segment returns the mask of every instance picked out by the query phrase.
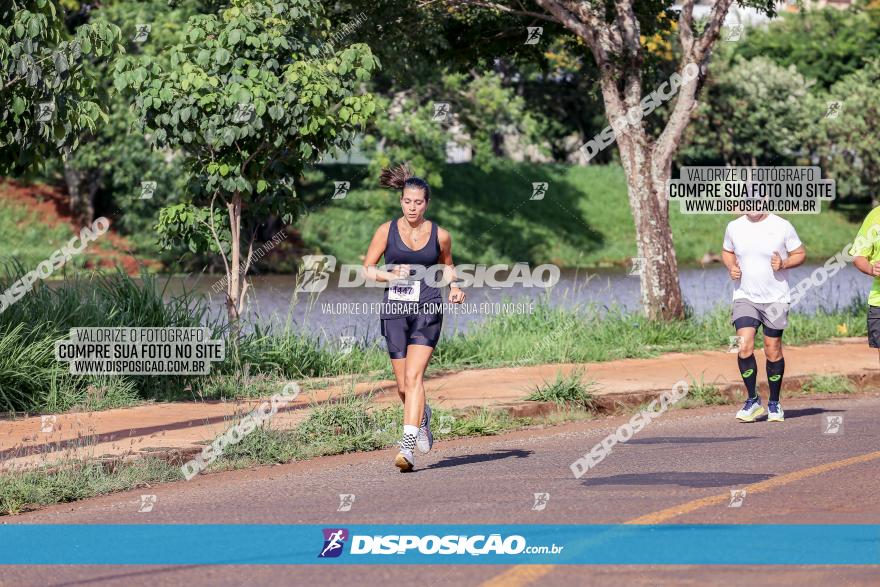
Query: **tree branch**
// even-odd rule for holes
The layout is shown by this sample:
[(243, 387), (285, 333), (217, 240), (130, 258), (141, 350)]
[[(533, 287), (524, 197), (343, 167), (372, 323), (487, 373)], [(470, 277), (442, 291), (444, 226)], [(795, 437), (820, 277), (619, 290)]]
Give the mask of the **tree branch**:
[(710, 14), (708, 24), (696, 42), (694, 48), (694, 60), (701, 63), (705, 58), (718, 38), (722, 25), (734, 0), (717, 0), (714, 5)]
[[(446, 0), (451, 4), (455, 6), (460, 6), (465, 5), (496, 10), (509, 14), (526, 16), (556, 23), (556, 19), (549, 15), (522, 9), (516, 9), (493, 2), (478, 0)], [(429, 3), (422, 3), (419, 8), (424, 7)]]

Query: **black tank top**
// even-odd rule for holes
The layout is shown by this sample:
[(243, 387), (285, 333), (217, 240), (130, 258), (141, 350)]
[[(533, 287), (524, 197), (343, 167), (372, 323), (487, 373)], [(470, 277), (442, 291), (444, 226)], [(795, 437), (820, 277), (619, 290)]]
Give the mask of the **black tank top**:
[[(398, 229), (398, 219), (394, 219), (390, 224), (386, 247), (383, 254), (385, 265), (396, 265), (405, 264), (422, 266), (427, 269), (437, 264), (439, 260), (440, 250), (437, 224), (432, 221), (430, 235), (426, 244), (421, 248), (413, 252), (401, 239)], [(419, 278), (419, 297), (418, 302), (412, 301), (389, 300), (390, 283), (386, 288), (384, 292), (382, 309), (380, 314), (380, 318), (391, 318), (412, 315), (417, 313), (416, 308), (428, 303), (439, 303), (442, 298), (438, 287), (430, 286), (424, 278)], [(438, 281), (443, 274), (439, 272), (428, 271), (434, 282)]]

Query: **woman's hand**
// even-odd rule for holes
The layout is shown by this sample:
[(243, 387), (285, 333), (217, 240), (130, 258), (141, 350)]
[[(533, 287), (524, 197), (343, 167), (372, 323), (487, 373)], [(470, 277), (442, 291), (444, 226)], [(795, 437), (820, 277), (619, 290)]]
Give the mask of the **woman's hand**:
[(449, 298), (449, 302), (459, 304), (463, 302), (466, 298), (466, 294), (459, 288), (454, 286), (450, 288)]
[(395, 276), (395, 280), (408, 280), (411, 275), (411, 268), (409, 264), (404, 264), (395, 266), (391, 273)]

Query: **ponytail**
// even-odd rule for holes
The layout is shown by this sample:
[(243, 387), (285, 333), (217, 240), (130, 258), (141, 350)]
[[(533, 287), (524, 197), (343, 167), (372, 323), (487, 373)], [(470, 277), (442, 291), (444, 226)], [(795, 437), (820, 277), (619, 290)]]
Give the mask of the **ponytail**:
[(414, 175), (407, 163), (403, 163), (395, 167), (386, 168), (381, 171), (379, 180), (380, 186), (396, 190), (402, 190), (407, 187), (414, 187), (422, 190), (426, 200), (430, 200), (430, 187), (426, 181)]

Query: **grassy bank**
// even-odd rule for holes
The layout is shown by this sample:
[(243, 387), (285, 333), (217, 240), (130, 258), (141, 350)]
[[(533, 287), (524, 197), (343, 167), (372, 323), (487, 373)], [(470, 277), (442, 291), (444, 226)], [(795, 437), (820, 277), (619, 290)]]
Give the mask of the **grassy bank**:
[[(56, 250), (72, 238), (74, 233), (70, 226), (65, 224), (47, 225), (39, 213), (23, 204), (0, 198), (0, 252), (0, 258), (15, 259), (25, 267), (33, 268), (46, 259)], [(83, 256), (71, 258), (69, 267), (77, 267), (83, 265)]]
[[(443, 187), (434, 191), (428, 215), (453, 234), (456, 261), (464, 263), (553, 263), (566, 267), (626, 264), (636, 254), (634, 225), (627, 198), (625, 178), (620, 166), (571, 167), (558, 165), (528, 165), (507, 162), (488, 174), (469, 164), (446, 166)], [(395, 194), (377, 188), (376, 178), (364, 178), (365, 168), (354, 166), (329, 166), (311, 177), (303, 193), (312, 211), (296, 224), (308, 249), (337, 256), (342, 263), (357, 263), (366, 250), (375, 228), (401, 212)], [(864, 211), (844, 213), (825, 209), (820, 215), (787, 215), (807, 247), (811, 259), (824, 261), (853, 239)], [(675, 209), (671, 211), (671, 222), (678, 258), (682, 263), (695, 263), (707, 252), (720, 253), (724, 230), (733, 215), (683, 215)], [(344, 199), (331, 200), (335, 181), (350, 181), (351, 188)], [(533, 182), (549, 182), (545, 198), (530, 201)]]
[[(428, 215), (453, 233), (456, 261), (472, 263), (554, 263), (562, 267), (589, 267), (627, 263), (636, 254), (634, 225), (626, 195), (626, 184), (622, 169), (617, 165), (580, 167), (502, 162), (488, 174), (469, 164), (446, 166), (443, 187), (435, 189)], [(376, 227), (400, 213), (397, 199), (391, 191), (379, 189), (375, 178), (367, 177), (365, 166), (331, 165), (307, 173), (300, 194), (309, 211), (292, 228), (299, 231), (305, 252), (333, 254), (343, 263), (359, 263)], [(26, 207), (21, 199), (5, 198), (0, 184), (0, 259), (15, 258), (30, 269), (47, 257), (73, 233), (66, 223), (48, 227), (40, 211)], [(811, 259), (823, 261), (851, 241), (866, 210), (826, 211), (819, 215), (788, 215), (805, 243)], [(732, 215), (683, 215), (675, 209), (670, 214), (678, 258), (682, 264), (694, 264), (707, 252), (719, 253), (724, 230)], [(156, 256), (154, 232), (129, 234), (129, 244), (151, 256)], [(344, 199), (332, 199), (335, 181), (348, 181), (352, 186)], [(549, 182), (545, 198), (531, 200), (533, 182)], [(295, 257), (289, 258), (275, 269), (285, 271)], [(261, 270), (272, 272), (274, 267), (264, 262)], [(100, 240), (94, 247), (107, 246)], [(73, 260), (72, 267), (83, 261)]]

